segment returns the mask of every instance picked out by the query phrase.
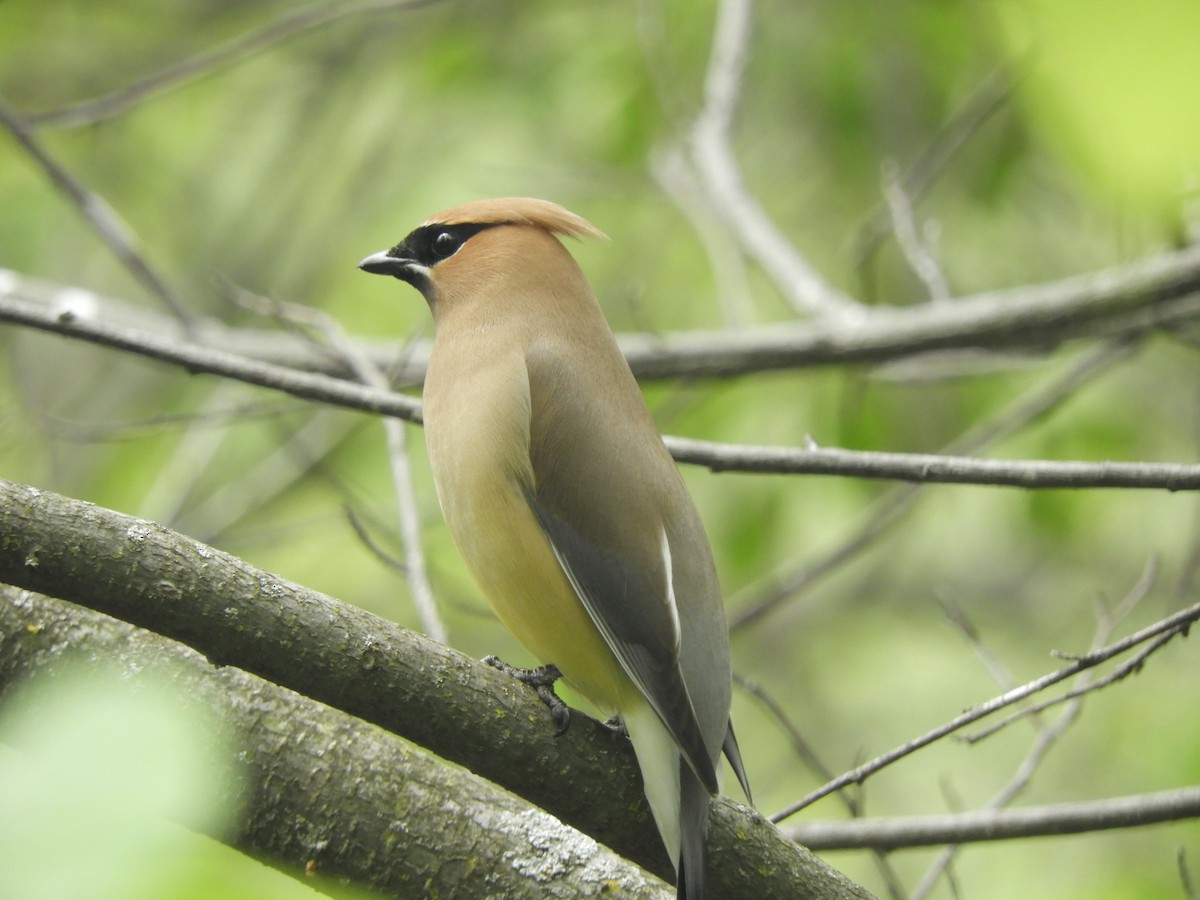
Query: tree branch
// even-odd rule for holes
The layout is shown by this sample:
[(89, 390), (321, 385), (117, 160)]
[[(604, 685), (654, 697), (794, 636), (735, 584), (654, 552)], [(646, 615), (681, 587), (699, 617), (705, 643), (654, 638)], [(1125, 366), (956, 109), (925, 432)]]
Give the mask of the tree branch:
[(788, 837), (814, 850), (877, 849), (881, 850), (1084, 833), (1109, 829), (1137, 827), (1200, 817), (1200, 786), (1093, 801), (1001, 810), (987, 810), (935, 816), (858, 819), (797, 824), (784, 830)]
[(69, 308), (58, 312), (10, 296), (0, 298), (0, 319), (44, 331), (182, 366), (192, 373), (214, 374), (281, 391), (300, 398), (333, 404), (351, 409), (388, 415), (409, 421), (420, 422), (420, 402), (411, 398), (336, 378), (263, 362), (223, 350), (176, 338), (79, 316)]
[[(548, 712), (532, 692), (495, 669), (366, 612), (288, 582), (160, 526), (48, 492), (0, 481), (0, 581), (79, 603), (192, 646), (217, 664), (236, 666), (387, 729), (526, 798), (654, 872), (669, 876), (671, 868), (652, 822), (628, 741), (585, 715), (577, 713), (568, 732), (556, 740)], [(798, 886), (816, 896), (864, 896), (832, 869), (784, 839), (759, 815), (720, 797), (710, 807), (710, 851), (714, 893), (721, 896), (792, 897)], [(738, 885), (750, 876), (753, 890), (743, 895)]]
[(820, 799), (848, 785), (860, 783), (870, 776), (916, 751), (983, 718), (1086, 670), (1101, 664), (1140, 644), (1166, 634), (1186, 635), (1192, 623), (1200, 619), (1200, 602), (1166, 618), (1100, 650), (1093, 651), (1079, 657), (1073, 663), (970, 709), (935, 729), (839, 776), (771, 817), (773, 822), (780, 822)]
[[(953, 157), (1010, 99), (1018, 79), (1011, 64), (1006, 63), (991, 71), (934, 137), (907, 171), (900, 175), (899, 186), (916, 206)], [(855, 267), (861, 269), (893, 228), (893, 219), (885, 202), (881, 199), (871, 210), (857, 229), (852, 242)]]
[(693, 126), (690, 141), (691, 153), (701, 184), (720, 218), (728, 223), (748, 255), (756, 260), (796, 310), (849, 321), (862, 319), (862, 308), (851, 298), (829, 286), (777, 228), (752, 194), (746, 190), (730, 139), (733, 117), (742, 81), (751, 29), (753, 0), (721, 0), (705, 84), (705, 103)]
[[(1081, 488), (1119, 488), (1193, 490), (1200, 488), (1200, 466), (1183, 464), (1017, 460), (987, 460), (931, 454), (906, 454), (826, 448), (784, 448), (727, 444), (667, 436), (666, 444), (679, 461), (703, 465), (716, 472), (733, 471), (784, 474), (818, 474), (927, 483), (977, 484), (1038, 489)], [(420, 423), (420, 402), (377, 386), (359, 385), (340, 379), (261, 362), (222, 350), (76, 316), (70, 311), (58, 314), (10, 296), (0, 298), (0, 319), (181, 365), (190, 371), (221, 375), (309, 399), (368, 412), (380, 413)]]
[(135, 246), (135, 240), (107, 202), (99, 195), (83, 186), (70, 172), (51, 157), (20, 117), (0, 101), (0, 121), (58, 189), (78, 210), (84, 219), (116, 258), (147, 291), (163, 303), (187, 330), (196, 316), (167, 282), (149, 263)]
[[(849, 325), (832, 321), (800, 322), (713, 331), (618, 335), (619, 343), (638, 379), (717, 378), (817, 366), (882, 363), (938, 351), (1030, 349), (1031, 344), (1045, 351), (1069, 339), (1101, 335), (1138, 333), (1200, 319), (1200, 249), (1199, 245), (1114, 267), (1046, 283), (958, 297), (942, 303), (874, 310), (866, 320)], [(24, 319), (54, 312), (87, 310), (97, 320), (134, 324), (146, 334), (175, 334), (175, 324), (86, 290), (40, 281), (0, 268), (0, 320), (55, 330)], [(196, 341), (289, 367), (349, 376), (348, 367), (292, 335), (262, 330), (236, 329), (207, 319), (194, 326)], [(416, 385), (423, 380), (429, 349), (425, 343), (411, 348), (393, 382)], [(398, 355), (394, 338), (368, 344), (367, 353), (385, 369)]]
[(1077, 702), (1085, 696), (1140, 672), (1146, 660), (1174, 637), (1174, 631), (1160, 635), (1144, 647), (1134, 656), (1103, 678), (1086, 682), (1056, 697), (1029, 706), (1015, 712), (986, 728), (962, 738), (965, 743), (977, 743), (1006, 728), (1011, 724), (1024, 718), (1037, 715), (1057, 705)]
[(1016, 487), (1027, 489), (1139, 488), (1175, 491), (1200, 489), (1200, 464), (1021, 460), (1003, 460), (936, 454), (914, 454), (822, 448), (799, 448), (728, 444), (670, 436), (664, 440), (678, 462), (702, 465), (716, 472), (730, 471), (783, 474), (811, 474), (892, 480), (914, 483), (948, 483)]
[[(500, 896), (517, 898), (623, 896), (668, 898), (675, 895), (660, 881), (526, 801), (379, 728), (231, 666), (216, 666), (185, 645), (60, 600), (0, 585), (0, 689), (22, 678), (51, 678), (76, 654), (121, 660), (123, 677), (132, 684), (168, 685), (223, 718), (235, 735), (242, 778), (224, 802), (245, 812), (231, 843), (246, 853), (268, 857), (297, 878), (309, 871), (352, 880), (402, 896)], [(460, 865), (465, 858), (496, 862), (474, 866)]]
[(912, 270), (925, 285), (931, 300), (942, 301), (950, 299), (951, 293), (946, 277), (932, 251), (921, 234), (917, 224), (913, 201), (905, 191), (898, 168), (894, 162), (889, 161), (884, 163), (882, 175), (883, 192), (892, 220), (892, 230), (902, 254)]
[(89, 125), (120, 115), (139, 104), (247, 59), (272, 46), (349, 16), (398, 8), (411, 8), (427, 5), (435, 0), (368, 0), (349, 4), (317, 4), (290, 12), (258, 30), (239, 37), (221, 46), (173, 63), (154, 73), (110, 93), (61, 108), (25, 114), (25, 121), (38, 127), (69, 128)]
[[(1082, 697), (1076, 697), (1067, 703), (1060, 716), (1052, 723), (1047, 723), (1036, 713), (1031, 717), (1037, 731), (1029, 750), (1007, 783), (994, 794), (979, 812), (994, 813), (1011, 804), (1030, 784), (1034, 775), (1050, 751), (1076, 722), (1082, 709)], [(1151, 559), (1136, 583), (1114, 611), (1101, 611), (1090, 647), (1094, 652), (1111, 640), (1112, 634), (1152, 588), (1157, 572), (1157, 563)], [(909, 900), (922, 900), (931, 893), (942, 876), (949, 872), (951, 865), (960, 852), (960, 844), (954, 843), (943, 848), (909, 896)], [(1069, 694), (1094, 683), (1093, 670), (1080, 673), (1075, 679), (1076, 687)], [(988, 656), (970, 626), (964, 631), (986, 661)], [(997, 672), (1001, 689), (1008, 689), (1013, 686), (1006, 673)], [(1149, 645), (1153, 648), (1157, 642), (1169, 639), (1169, 635), (1158, 638)], [(1150, 652), (1144, 647), (1139, 656)]]
[[(787, 713), (763, 687), (756, 682), (740, 677), (735, 673), (735, 684), (757, 699), (766, 709), (769, 715), (785, 732), (794, 753), (811, 772), (826, 780), (834, 778), (834, 772), (827, 767), (791, 720)], [(900, 878), (885, 852), (877, 850), (872, 853), (879, 875), (894, 898), (904, 898), (907, 893)], [(861, 792), (846, 789), (837, 791), (837, 797), (852, 817), (858, 818), (864, 815)]]

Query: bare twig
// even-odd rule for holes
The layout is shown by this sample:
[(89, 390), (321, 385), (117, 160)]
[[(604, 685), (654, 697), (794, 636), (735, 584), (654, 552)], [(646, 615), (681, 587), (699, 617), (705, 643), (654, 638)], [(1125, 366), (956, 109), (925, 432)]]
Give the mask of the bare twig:
[(1190, 872), (1187, 862), (1186, 851), (1181, 845), (1177, 850), (1176, 857), (1177, 865), (1183, 896), (1189, 900), (1195, 900), (1197, 893)]
[[(791, 720), (786, 712), (764, 687), (756, 681), (734, 674), (734, 683), (756, 699), (779, 724), (787, 735), (793, 751), (811, 772), (826, 780), (830, 780), (836, 775), (820, 758), (814, 749)], [(858, 802), (849, 792), (839, 791), (837, 796), (852, 815), (860, 815), (860, 808)]]
[[(1026, 756), (1008, 783), (985, 804), (984, 811), (995, 811), (1007, 806), (1026, 789), (1037, 769), (1053, 747), (1076, 721), (1082, 709), (1082, 695), (1090, 687), (1096, 684), (1090, 671), (1078, 674), (1076, 689), (1069, 693), (1076, 694), (1053, 724), (1041, 724), (1040, 710), (1027, 710), (1038, 728), (1035, 739)], [(1134, 609), (1152, 588), (1158, 572), (1157, 561), (1152, 558), (1147, 564), (1138, 580), (1113, 612), (1101, 611), (1092, 643), (1092, 651), (1098, 650), (1111, 639), (1113, 631)], [(943, 849), (912, 892), (909, 900), (922, 900), (931, 892), (942, 875), (947, 873), (959, 850), (959, 845), (954, 843)], [(1006, 676), (1000, 685), (1004, 690), (1011, 686)]]
[[(900, 183), (906, 196), (915, 204), (923, 197), (953, 157), (981, 127), (1003, 108), (1011, 96), (1016, 82), (1012, 65), (1007, 63), (989, 73), (962, 106), (936, 135), (909, 170), (900, 176)], [(860, 228), (853, 243), (856, 266), (863, 266), (892, 228), (893, 221), (886, 204), (881, 201), (873, 208)]]
[(939, 264), (919, 232), (911, 199), (904, 189), (898, 168), (894, 162), (886, 162), (882, 171), (883, 192), (893, 223), (893, 230), (902, 253), (912, 270), (925, 285), (932, 300), (941, 301), (948, 299), (951, 295), (949, 286)]
[(747, 254), (756, 259), (796, 310), (855, 322), (865, 317), (864, 309), (847, 296), (828, 285), (776, 227), (753, 195), (746, 189), (729, 136), (741, 86), (750, 39), (752, 19), (752, 0), (722, 0), (719, 8), (705, 86), (705, 105), (694, 123), (690, 141), (691, 155), (711, 203), (734, 231)]
[(222, 381), (217, 383), (204, 400), (201, 412), (180, 435), (169, 458), (161, 465), (154, 467), (153, 477), (139, 504), (139, 513), (145, 517), (167, 524), (174, 524), (187, 497), (218, 451), (224, 438), (224, 431), (205, 427), (206, 412), (226, 406), (229, 400), (245, 388), (236, 382)]
[(1015, 685), (1015, 681), (1002, 661), (987, 647), (974, 624), (960, 607), (952, 603), (942, 602), (940, 605), (947, 619), (960, 633), (969, 644), (984, 667), (1000, 689), (1007, 690)]
[(184, 367), (191, 373), (215, 374), (282, 391), (294, 396), (367, 412), (389, 415), (409, 421), (420, 422), (420, 402), (400, 394), (380, 390), (335, 378), (262, 362), (222, 350), (135, 329), (79, 317), (68, 310), (61, 313), (10, 296), (0, 298), (0, 320), (14, 323), (167, 362)]
[[(714, 471), (835, 475), (931, 483), (985, 484), (1029, 488), (1124, 488), (1188, 490), (1200, 489), (1200, 466), (1181, 464), (983, 460), (939, 454), (898, 454), (825, 448), (782, 448), (714, 443), (668, 436), (667, 445), (681, 462), (705, 465)], [(215, 374), (282, 391), (300, 397), (352, 409), (381, 413), (414, 422), (420, 421), (420, 402), (380, 387), (358, 386), (339, 379), (263, 363), (223, 351), (136, 330), (54, 313), (23, 301), (0, 297), (0, 319), (181, 365), (190, 371)]]
[(216, 541), (222, 533), (284, 492), (304, 475), (313, 471), (362, 422), (335, 415), (332, 410), (318, 409), (301, 427), (279, 437), (267, 454), (233, 480), (220, 485), (203, 499), (183, 511), (171, 524), (206, 541)]
[[(735, 683), (761, 703), (771, 717), (777, 721), (787, 735), (794, 751), (810, 771), (827, 781), (834, 777), (832, 770), (827, 767), (784, 710), (764, 687), (755, 681), (734, 674)], [(874, 855), (877, 869), (893, 897), (900, 898), (905, 896), (899, 876), (883, 851), (876, 851)], [(848, 790), (841, 790), (836, 794), (852, 817), (862, 817), (862, 805), (856, 795)]]
[(686, 216), (701, 243), (713, 274), (716, 295), (726, 323), (735, 327), (744, 327), (752, 320), (750, 292), (744, 256), (730, 242), (724, 225), (719, 221), (711, 207), (701, 199), (702, 190), (679, 148), (670, 148), (654, 155), (651, 164), (651, 171), (662, 190)]
[(1087, 654), (1071, 664), (968, 710), (941, 726), (841, 775), (772, 816), (771, 821), (779, 822), (826, 796), (848, 785), (860, 783), (873, 774), (920, 749), (981, 719), (1077, 674), (1100, 664), (1162, 634), (1185, 634), (1193, 622), (1200, 619), (1200, 603), (1161, 620), (1101, 650)]
[[(1193, 504), (1190, 529), (1191, 536), (1187, 543), (1189, 549), (1184, 559), (1171, 593), (1172, 599), (1178, 602), (1193, 594), (1196, 589), (1197, 579), (1200, 574), (1200, 497)], [(1190, 423), (1190, 428), (1193, 445), (1200, 455), (1200, 418), (1193, 412)], [(1190, 405), (1193, 410), (1200, 410), (1200, 392), (1194, 384), (1190, 391)]]
[(1018, 711), (987, 728), (961, 738), (965, 743), (976, 743), (1003, 729), (1014, 722), (1031, 715), (1035, 715), (1062, 703), (1079, 699), (1085, 695), (1108, 686), (1140, 672), (1146, 660), (1174, 637), (1175, 633), (1169, 633), (1160, 636), (1150, 643), (1131, 659), (1103, 678), (1089, 681), (1061, 695), (1033, 705)]
[[(897, 454), (822, 448), (777, 448), (722, 444), (668, 436), (667, 444), (680, 461), (704, 465), (715, 471), (827, 474), (853, 477), (907, 480), (922, 483), (988, 484), (1031, 488), (1098, 487), (1185, 490), (1200, 489), (1200, 466), (1180, 464), (982, 460), (938, 454)], [(193, 372), (216, 374), (283, 391), (298, 397), (419, 422), (420, 402), (380, 387), (361, 387), (342, 380), (263, 363), (226, 352), (135, 330), (77, 318), (71, 314), (59, 315), (21, 301), (0, 297), (0, 319), (178, 364)]]
[[(1040, 727), (1029, 751), (1011, 780), (977, 813), (981, 815), (994, 815), (1006, 806), (1026, 788), (1037, 768), (1050, 750), (1075, 722), (1081, 705), (1077, 702), (1070, 705), (1053, 724)], [(911, 894), (909, 900), (923, 900), (934, 887), (943, 874), (948, 872), (959, 851), (959, 842), (951, 840), (931, 865)]]
[(121, 114), (138, 104), (245, 60), (270, 47), (346, 17), (396, 8), (409, 8), (427, 5), (435, 0), (369, 0), (344, 5), (320, 3), (283, 15), (260, 29), (241, 36), (223, 45), (171, 64), (148, 76), (107, 94), (61, 108), (26, 114), (25, 121), (40, 127), (68, 128), (89, 125)]
[(182, 427), (224, 429), (246, 421), (270, 419), (294, 415), (307, 407), (294, 401), (271, 400), (238, 402), (226, 406), (187, 412), (167, 413), (135, 419), (99, 422), (87, 422), (46, 414), (40, 416), (39, 423), (57, 439), (81, 443), (100, 443), (139, 440), (147, 436)]
[[(1177, 327), (1200, 317), (1200, 249), (1198, 245), (1114, 267), (1041, 284), (955, 298), (952, 302), (886, 309), (855, 325), (826, 321), (788, 323), (731, 330), (619, 335), (618, 340), (638, 379), (721, 377), (794, 368), (862, 363), (874, 364), (951, 351), (1030, 351), (1032, 341), (1042, 353), (1066, 340), (1086, 336), (1144, 333), (1148, 329)], [(124, 322), (152, 332), (174, 334), (175, 322), (85, 289), (42, 281), (0, 268), (0, 300), (8, 299), (82, 317)], [(336, 374), (349, 374), (347, 369), (293, 334), (231, 327), (207, 318), (197, 323), (194, 336), (203, 343), (266, 361)], [(414, 347), (408, 366), (396, 376), (404, 384), (421, 382), (429, 347)], [(372, 344), (367, 350), (377, 365), (386, 366), (395, 356), (394, 341)]]
[(1093, 801), (998, 811), (986, 810), (938, 816), (859, 819), (804, 823), (786, 828), (786, 835), (812, 850), (877, 848), (889, 849), (1082, 833), (1110, 829), (1137, 827), (1200, 817), (1200, 786)]
[(50, 179), (78, 210), (104, 244), (146, 290), (163, 303), (186, 329), (193, 323), (194, 315), (176, 293), (135, 247), (135, 239), (103, 198), (87, 188), (45, 151), (31, 129), (15, 114), (0, 102), (0, 121)]
[(806, 447), (777, 447), (729, 444), (668, 436), (667, 446), (678, 461), (705, 466), (715, 472), (731, 471), (785, 474), (811, 474), (901, 481), (921, 484), (948, 483), (1017, 487), (1027, 489), (1106, 488), (1151, 488), (1172, 491), (1200, 489), (1200, 464), (1015, 460), (986, 459), (942, 454), (916, 454)]
[(354, 507), (347, 503), (344, 507), (344, 513), (348, 523), (366, 549), (385, 566), (401, 574), (405, 573), (405, 563), (378, 543), (368, 527)]

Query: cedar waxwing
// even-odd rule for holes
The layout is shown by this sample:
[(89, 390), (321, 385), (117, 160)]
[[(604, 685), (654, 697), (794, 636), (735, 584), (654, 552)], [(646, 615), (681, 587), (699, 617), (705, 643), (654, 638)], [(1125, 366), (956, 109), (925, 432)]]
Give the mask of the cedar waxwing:
[(602, 710), (619, 715), (633, 743), (656, 824), (677, 871), (678, 897), (703, 898), (708, 797), (718, 791), (717, 765), (723, 748), (750, 797), (730, 719), (731, 676), (727, 626), (712, 554), (699, 516), (582, 271), (555, 235), (604, 237), (591, 223), (553, 203), (523, 197), (472, 202), (432, 216), (392, 249), (364, 258), (359, 269), (404, 280), (422, 292), (434, 316), (435, 336), (424, 387), (426, 440), (439, 502), (455, 543), (489, 603), (505, 626), (542, 663), (556, 665), (566, 680)]

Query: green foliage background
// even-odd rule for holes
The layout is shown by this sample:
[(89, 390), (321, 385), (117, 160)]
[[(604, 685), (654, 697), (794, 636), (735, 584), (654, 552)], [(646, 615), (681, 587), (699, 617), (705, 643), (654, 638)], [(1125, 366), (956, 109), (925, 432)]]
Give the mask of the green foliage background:
[[(573, 246), (617, 331), (671, 331), (786, 320), (794, 314), (754, 267), (722, 297), (700, 237), (651, 174), (700, 110), (716, 5), (692, 0), (581, 3), (473, 1), (352, 14), (92, 125), (39, 132), (50, 154), (107, 200), (192, 308), (233, 323), (265, 324), (229, 302), (231, 286), (328, 310), (352, 333), (407, 340), (432, 332), (421, 297), (394, 282), (361, 277), (354, 264), (436, 210), (482, 196), (529, 194), (561, 201), (609, 233), (612, 243)], [(924, 303), (923, 289), (889, 240), (865, 268), (854, 265), (855, 236), (880, 195), (882, 163), (910, 164), (998, 66), (1017, 73), (1014, 96), (947, 166), (917, 214), (938, 224), (938, 251), (955, 294), (1032, 283), (1133, 259), (1189, 239), (1199, 141), (1191, 114), (1200, 86), (1197, 15), (1181, 0), (1141, 3), (1134, 29), (1122, 3), (761, 1), (734, 137), (748, 186), (801, 251), (839, 288), (881, 304)], [(943, 605), (960, 607), (1017, 683), (1058, 666), (1049, 651), (1087, 649), (1098, 605), (1115, 606), (1154, 559), (1160, 574), (1128, 628), (1195, 600), (1196, 499), (1184, 494), (928, 487), (905, 522), (869, 551), (734, 640), (736, 669), (771, 692), (833, 771), (893, 747), (1000, 691), (968, 642), (947, 623)], [(285, 576), (415, 627), (405, 582), (362, 547), (342, 512), (349, 505), (393, 548), (395, 513), (381, 428), (363, 415), (316, 411), (278, 396), (7, 326), (0, 330), (0, 475), (162, 521)], [(651, 384), (646, 393), (664, 431), (723, 441), (929, 452), (1070, 366), (1084, 349), (1076, 344), (995, 372), (906, 381), (864, 368), (814, 369), (715, 383)], [(0, 98), (29, 114), (101, 94), (263, 26), (294, 9), (286, 2), (11, 0), (0, 6)], [(1087, 700), (1082, 717), (1046, 761), (1020, 802), (1046, 803), (1167, 789), (1200, 780), (1200, 686), (1193, 649), (1178, 641), (1135, 678)], [(993, 451), (1010, 457), (1193, 461), (1199, 432), (1195, 345), (1184, 335), (1155, 337), (1043, 420)], [(749, 603), (777, 577), (835, 547), (863, 521), (887, 486), (837, 479), (719, 475), (688, 469), (734, 611)], [(1192, 825), (974, 847), (960, 855), (955, 876), (966, 897), (1158, 897), (1179, 895), (1176, 848), (1197, 867), (1200, 831)], [(13, 140), (0, 140), (0, 267), (155, 306)], [(868, 782), (869, 814), (916, 814), (979, 806), (1006, 782), (1027, 750), (1034, 732), (1022, 723), (974, 747), (946, 741)], [(526, 659), (485, 610), (442, 528), (419, 438), (412, 453), (433, 579), (457, 648)], [(816, 786), (762, 706), (739, 693), (734, 711), (761, 808), (769, 813)], [(883, 889), (866, 854), (831, 854), (832, 862), (877, 891)], [(935, 851), (896, 854), (903, 879), (914, 885)], [(253, 415), (195, 419), (247, 404)], [(832, 799), (804, 815), (842, 816)]]

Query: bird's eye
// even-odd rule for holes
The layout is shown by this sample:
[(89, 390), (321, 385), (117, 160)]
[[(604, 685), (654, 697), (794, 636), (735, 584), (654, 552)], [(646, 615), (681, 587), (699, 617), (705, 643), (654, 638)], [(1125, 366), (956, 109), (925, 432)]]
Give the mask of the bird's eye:
[(440, 260), (444, 259), (454, 254), (460, 247), (462, 243), (461, 239), (451, 231), (443, 231), (436, 235), (432, 243), (432, 247), (435, 257)]

